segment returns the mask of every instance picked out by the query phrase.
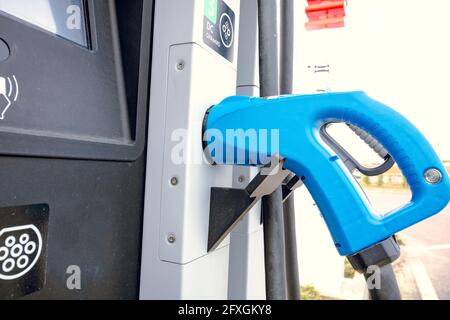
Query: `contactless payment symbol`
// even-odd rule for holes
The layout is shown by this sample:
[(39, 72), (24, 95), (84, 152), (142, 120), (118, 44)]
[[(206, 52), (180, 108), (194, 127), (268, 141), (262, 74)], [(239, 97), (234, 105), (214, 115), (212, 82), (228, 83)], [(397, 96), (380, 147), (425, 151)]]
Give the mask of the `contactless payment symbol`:
[(7, 112), (14, 103), (18, 100), (19, 92), (19, 84), (15, 75), (11, 76), (7, 76), (5, 77), (0, 75), (0, 120), (4, 120)]

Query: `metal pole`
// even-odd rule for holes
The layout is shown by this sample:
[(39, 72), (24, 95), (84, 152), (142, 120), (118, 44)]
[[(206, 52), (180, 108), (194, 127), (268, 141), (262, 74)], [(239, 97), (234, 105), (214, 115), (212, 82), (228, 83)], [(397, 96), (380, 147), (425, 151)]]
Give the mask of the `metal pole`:
[[(285, 200), (283, 206), (284, 216), (286, 268), (287, 290), (288, 300), (300, 300), (300, 286), (298, 264), (295, 216), (294, 193)], [(293, 76), (294, 32), (294, 0), (281, 0), (281, 38), (280, 89), (280, 94), (292, 94), (293, 86)]]
[(287, 288), (288, 300), (300, 300), (300, 286), (298, 265), (297, 246), (297, 242), (295, 224), (295, 217), (294, 196), (293, 194), (287, 199), (286, 199), (283, 205), (284, 215), (285, 241), (286, 269)]
[(275, 96), (279, 94), (279, 68), (278, 45), (278, 33), (277, 0), (258, 0), (258, 16), (259, 38), (259, 62), (260, 68), (259, 72), (260, 76), (260, 96)]
[(265, 268), (266, 276), (266, 296), (267, 300), (287, 300), (286, 275), (284, 238), (284, 224), (283, 217), (282, 194), (281, 188), (278, 188), (272, 195), (264, 197), (262, 201), (264, 236)]
[[(280, 187), (271, 195), (262, 198), (264, 237), (265, 263), (266, 279), (266, 298), (269, 300), (285, 300), (287, 296), (286, 283), (285, 251), (284, 244), (284, 228), (282, 200), (282, 192)], [(279, 72), (277, 18), (277, 4), (276, 0), (258, 0), (259, 51), (260, 69), (260, 86), (261, 96), (271, 96), (279, 94)]]
[(292, 94), (293, 84), (293, 68), (294, 40), (294, 0), (281, 0), (281, 51), (280, 49), (281, 56), (281, 60), (280, 67), (281, 71), (280, 80), (280, 88), (281, 94)]

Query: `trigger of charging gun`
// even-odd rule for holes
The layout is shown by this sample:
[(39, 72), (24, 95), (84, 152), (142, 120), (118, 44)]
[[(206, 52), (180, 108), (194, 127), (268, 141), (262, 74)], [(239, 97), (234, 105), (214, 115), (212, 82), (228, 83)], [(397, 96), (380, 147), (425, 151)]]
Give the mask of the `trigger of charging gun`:
[(377, 176), (383, 174), (393, 167), (395, 161), (383, 146), (373, 137), (368, 133), (361, 129), (351, 124), (347, 124), (352, 131), (357, 135), (373, 150), (382, 158), (384, 159), (384, 163), (377, 167), (373, 168), (368, 168), (362, 165), (329, 134), (327, 130), (328, 126), (332, 123), (329, 123), (321, 127), (320, 132), (322, 139), (335, 151), (350, 171), (354, 171), (356, 169), (364, 175), (367, 176)]

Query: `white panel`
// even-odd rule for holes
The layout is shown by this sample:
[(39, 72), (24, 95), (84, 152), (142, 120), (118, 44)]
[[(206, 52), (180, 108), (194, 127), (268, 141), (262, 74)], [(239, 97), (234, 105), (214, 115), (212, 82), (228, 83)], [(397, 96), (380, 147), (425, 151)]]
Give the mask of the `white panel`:
[[(207, 254), (207, 230), (209, 215), (209, 187), (214, 186), (231, 186), (232, 168), (218, 167), (191, 163), (174, 165), (171, 155), (172, 149), (178, 142), (171, 139), (174, 129), (186, 129), (186, 154), (189, 160), (202, 155), (201, 140), (201, 122), (206, 109), (228, 96), (236, 94), (236, 59), (231, 63), (203, 44), (203, 28), (204, 0), (157, 0), (155, 4), (155, 20), (153, 46), (151, 91), (149, 115), (149, 135), (145, 202), (140, 295), (141, 299), (227, 299), (229, 246), (226, 239), (217, 250)], [(235, 39), (235, 57), (237, 57), (239, 21), (239, 0), (225, 1), (236, 13)], [(167, 240), (168, 234), (174, 234), (176, 239), (171, 245)], [(170, 181), (176, 175), (179, 184), (172, 186)], [(177, 64), (183, 60), (183, 68), (177, 70)]]
[[(187, 263), (206, 254), (207, 250), (210, 190), (211, 186), (232, 187), (232, 166), (214, 166), (205, 164), (202, 159), (202, 120), (208, 108), (222, 98), (234, 91), (236, 80), (236, 72), (227, 64), (217, 62), (217, 57), (196, 44), (183, 44), (172, 47), (170, 51), (166, 114), (166, 136), (164, 142), (165, 146), (162, 191), (161, 225), (160, 244), (160, 259), (178, 263)], [(181, 132), (187, 129), (183, 148), (186, 152), (186, 164), (180, 164), (173, 161), (172, 153), (179, 141), (173, 141), (172, 133), (181, 128)], [(172, 233), (176, 235), (177, 241), (171, 245), (167, 240), (167, 235)], [(178, 185), (172, 186), (170, 182), (173, 177), (177, 177)], [(180, 71), (176, 67), (182, 60), (185, 68)]]

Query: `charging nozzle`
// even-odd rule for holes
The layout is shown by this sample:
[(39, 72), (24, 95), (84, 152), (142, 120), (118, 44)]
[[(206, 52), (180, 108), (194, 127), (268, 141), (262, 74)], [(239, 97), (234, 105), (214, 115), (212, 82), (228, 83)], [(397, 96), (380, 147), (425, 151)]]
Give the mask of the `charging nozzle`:
[[(266, 165), (275, 155), (283, 160), (283, 167), (301, 178), (320, 209), (329, 229), (337, 249), (341, 255), (350, 256), (385, 240), (402, 230), (441, 211), (450, 200), (450, 185), (448, 175), (442, 163), (425, 137), (405, 118), (389, 107), (370, 98), (363, 92), (347, 92), (289, 96), (268, 99), (245, 97), (231, 97), (212, 107), (205, 116), (203, 132), (205, 153), (215, 163), (233, 165)], [(325, 142), (320, 133), (321, 128), (332, 122), (344, 122), (361, 129), (374, 137), (389, 153), (396, 162), (407, 180), (413, 194), (411, 201), (402, 207), (383, 215), (375, 213), (368, 202), (355, 179), (339, 157)]]

